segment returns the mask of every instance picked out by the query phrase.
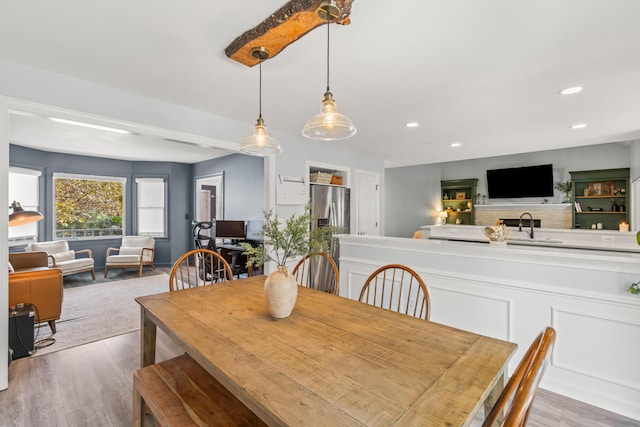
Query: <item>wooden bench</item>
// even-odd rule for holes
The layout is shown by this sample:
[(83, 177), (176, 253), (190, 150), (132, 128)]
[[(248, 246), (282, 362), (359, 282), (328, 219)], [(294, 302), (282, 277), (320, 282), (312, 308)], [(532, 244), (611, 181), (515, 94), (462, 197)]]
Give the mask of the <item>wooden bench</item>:
[(134, 371), (134, 381), (133, 426), (141, 426), (146, 424), (166, 426), (266, 426), (262, 421), (188, 355), (183, 355)]

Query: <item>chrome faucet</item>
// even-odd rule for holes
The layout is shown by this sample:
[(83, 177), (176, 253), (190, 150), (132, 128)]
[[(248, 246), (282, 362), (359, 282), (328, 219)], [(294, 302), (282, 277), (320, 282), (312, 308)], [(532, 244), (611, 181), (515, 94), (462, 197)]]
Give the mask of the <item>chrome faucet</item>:
[(519, 219), (519, 231), (522, 232), (522, 218), (526, 215), (528, 215), (530, 220), (530, 230), (529, 235), (532, 240), (534, 237), (534, 223), (532, 215), (528, 212), (522, 213)]

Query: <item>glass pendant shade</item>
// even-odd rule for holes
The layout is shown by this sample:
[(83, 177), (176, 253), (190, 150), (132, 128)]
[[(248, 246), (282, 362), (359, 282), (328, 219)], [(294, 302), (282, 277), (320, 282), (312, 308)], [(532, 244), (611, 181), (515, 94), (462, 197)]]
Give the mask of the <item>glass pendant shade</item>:
[(329, 141), (345, 139), (355, 135), (357, 129), (351, 119), (347, 116), (338, 112), (335, 101), (329, 87), (330, 31), (330, 21), (337, 19), (340, 15), (340, 9), (334, 0), (322, 2), (317, 11), (318, 16), (322, 19), (326, 20), (327, 34), (327, 87), (322, 104), (322, 109), (320, 113), (313, 116), (306, 121), (301, 134), (308, 139)]
[(352, 120), (347, 116), (338, 112), (331, 92), (327, 91), (324, 95), (324, 99), (322, 103), (322, 112), (308, 119), (302, 131), (303, 136), (310, 139), (317, 140), (323, 140), (327, 141), (344, 139), (353, 136), (357, 130)]
[(279, 143), (275, 139), (268, 135), (263, 118), (259, 117), (255, 126), (254, 134), (243, 139), (240, 146), (240, 151), (246, 154), (258, 156), (263, 156), (274, 155), (282, 153), (282, 149)]
[(262, 99), (262, 70), (261, 66), (263, 61), (269, 58), (269, 54), (266, 48), (262, 47), (256, 47), (251, 50), (251, 54), (254, 58), (259, 59), (259, 74), (260, 78), (259, 91), (259, 116), (254, 131), (253, 135), (247, 137), (242, 140), (239, 148), (242, 153), (257, 156), (263, 156), (274, 155), (282, 153), (282, 149), (279, 143), (273, 138), (268, 135), (261, 113)]
[(13, 211), (9, 216), (9, 221), (8, 225), (11, 227), (23, 225), (31, 223), (42, 220), (44, 218), (42, 214), (36, 211), (25, 211), (22, 207), (19, 202), (14, 201), (10, 207)]

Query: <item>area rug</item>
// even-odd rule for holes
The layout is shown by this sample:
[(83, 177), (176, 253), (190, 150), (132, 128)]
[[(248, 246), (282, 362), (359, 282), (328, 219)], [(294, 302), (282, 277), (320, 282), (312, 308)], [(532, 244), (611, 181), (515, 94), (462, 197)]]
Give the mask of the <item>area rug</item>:
[[(40, 324), (40, 328), (36, 327), (36, 350), (33, 356), (38, 356), (88, 343), (138, 330), (140, 326), (140, 305), (135, 301), (136, 297), (169, 291), (169, 276), (163, 273), (152, 276), (69, 288), (65, 288), (63, 296), (62, 315), (56, 323), (57, 332), (53, 335), (47, 323)], [(56, 341), (51, 345), (52, 339)]]

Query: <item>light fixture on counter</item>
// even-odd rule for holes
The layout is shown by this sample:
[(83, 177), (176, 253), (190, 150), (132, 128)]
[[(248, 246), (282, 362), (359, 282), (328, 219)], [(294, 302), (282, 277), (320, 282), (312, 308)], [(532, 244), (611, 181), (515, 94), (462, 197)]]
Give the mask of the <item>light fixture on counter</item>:
[(23, 225), (39, 221), (44, 218), (42, 214), (36, 211), (27, 211), (21, 206), (19, 202), (14, 201), (9, 208), (12, 209), (12, 213), (9, 216), (9, 220), (8, 225), (11, 227)]
[(259, 73), (260, 77), (259, 84), (259, 114), (253, 135), (247, 137), (242, 140), (240, 147), (240, 151), (246, 154), (258, 156), (264, 156), (281, 153), (282, 149), (279, 143), (275, 139), (268, 135), (261, 113), (262, 75), (261, 66), (263, 61), (269, 58), (269, 54), (266, 48), (261, 47), (251, 49), (251, 55), (255, 58), (259, 60)]
[(323, 140), (328, 141), (344, 139), (355, 135), (357, 130), (352, 120), (347, 116), (338, 112), (329, 84), (329, 72), (330, 68), (329, 64), (330, 26), (331, 21), (337, 19), (340, 15), (340, 9), (336, 4), (334, 0), (323, 2), (319, 7), (317, 12), (321, 19), (326, 20), (327, 34), (327, 87), (322, 104), (322, 111), (308, 119), (302, 131), (304, 137), (314, 140)]

